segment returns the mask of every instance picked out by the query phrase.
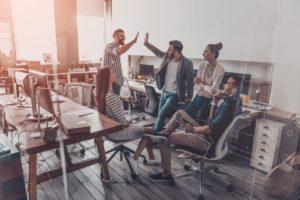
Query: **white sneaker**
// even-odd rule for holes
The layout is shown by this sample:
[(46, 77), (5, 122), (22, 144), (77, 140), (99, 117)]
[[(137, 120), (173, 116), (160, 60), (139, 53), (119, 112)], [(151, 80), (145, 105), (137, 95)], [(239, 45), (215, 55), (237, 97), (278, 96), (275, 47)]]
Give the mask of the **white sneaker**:
[(147, 160), (147, 165), (160, 165), (161, 164), (161, 160), (156, 159), (150, 160), (151, 159)]
[(133, 162), (132, 167), (135, 174), (139, 175), (139, 164), (138, 160), (133, 160)]

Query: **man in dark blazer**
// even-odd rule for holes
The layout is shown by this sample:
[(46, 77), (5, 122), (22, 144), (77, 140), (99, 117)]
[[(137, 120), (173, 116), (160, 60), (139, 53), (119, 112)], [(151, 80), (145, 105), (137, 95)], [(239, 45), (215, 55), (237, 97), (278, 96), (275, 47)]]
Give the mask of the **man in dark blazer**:
[(169, 42), (169, 47), (167, 52), (163, 52), (153, 45), (148, 42), (149, 34), (147, 33), (145, 37), (144, 44), (148, 49), (152, 51), (155, 55), (163, 59), (162, 63), (158, 71), (155, 75), (156, 84), (158, 88), (163, 90), (160, 100), (159, 104), (158, 115), (157, 119), (154, 125), (154, 131), (158, 132), (162, 129), (166, 118), (170, 113), (176, 106), (179, 101), (185, 103), (189, 103), (193, 96), (194, 81), (193, 70), (193, 63), (182, 55), (183, 46), (181, 42), (177, 40), (173, 40)]

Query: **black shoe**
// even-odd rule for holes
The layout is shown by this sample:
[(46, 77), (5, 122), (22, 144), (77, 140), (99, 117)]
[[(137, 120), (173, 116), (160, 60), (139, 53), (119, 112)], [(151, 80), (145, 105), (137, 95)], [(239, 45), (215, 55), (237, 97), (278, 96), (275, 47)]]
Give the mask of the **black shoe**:
[(144, 136), (157, 139), (161, 139), (167, 141), (168, 139), (167, 135), (159, 133), (147, 133), (145, 134), (144, 135)]
[(165, 181), (170, 182), (174, 182), (174, 180), (172, 176), (173, 175), (163, 176), (162, 177), (162, 173), (158, 173), (158, 174), (149, 175), (150, 179), (153, 181), (160, 182)]

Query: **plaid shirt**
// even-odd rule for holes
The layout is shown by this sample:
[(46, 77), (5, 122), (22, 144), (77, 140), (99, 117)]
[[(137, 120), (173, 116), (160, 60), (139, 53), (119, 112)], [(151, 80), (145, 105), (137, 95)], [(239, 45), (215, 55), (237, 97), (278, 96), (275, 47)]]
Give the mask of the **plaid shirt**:
[(117, 84), (121, 85), (122, 87), (123, 83), (123, 75), (122, 70), (118, 44), (117, 44), (113, 42), (108, 44), (107, 44), (106, 48), (105, 46), (103, 65), (104, 67), (107, 66), (114, 72), (116, 73), (117, 79)]

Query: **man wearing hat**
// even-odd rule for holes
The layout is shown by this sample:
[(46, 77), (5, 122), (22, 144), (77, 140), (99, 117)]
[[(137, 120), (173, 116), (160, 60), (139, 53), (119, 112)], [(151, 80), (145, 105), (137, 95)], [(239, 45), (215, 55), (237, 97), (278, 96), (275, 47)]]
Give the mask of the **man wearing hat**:
[(179, 101), (185, 103), (189, 103), (193, 95), (194, 84), (193, 79), (193, 63), (182, 55), (183, 46), (181, 42), (177, 40), (173, 40), (169, 42), (169, 46), (167, 52), (163, 52), (148, 42), (149, 34), (147, 33), (145, 37), (144, 44), (148, 49), (152, 51), (155, 55), (163, 59), (162, 63), (158, 71), (155, 75), (156, 84), (158, 88), (163, 90), (160, 100), (157, 119), (153, 127), (154, 131), (159, 132), (163, 127), (166, 118), (174, 109)]

